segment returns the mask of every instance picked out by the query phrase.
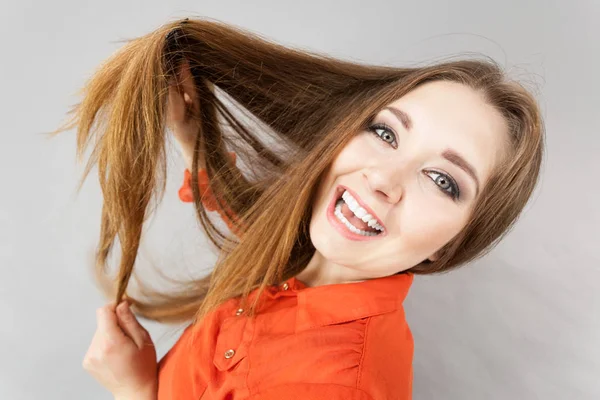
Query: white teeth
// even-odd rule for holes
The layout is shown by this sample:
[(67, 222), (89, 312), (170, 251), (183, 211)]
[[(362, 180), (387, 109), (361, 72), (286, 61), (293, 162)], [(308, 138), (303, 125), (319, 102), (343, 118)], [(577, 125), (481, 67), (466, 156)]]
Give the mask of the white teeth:
[(379, 234), (379, 233), (361, 230), (357, 228), (348, 221), (341, 211), (341, 209), (343, 202), (342, 200), (339, 200), (335, 207), (334, 213), (338, 220), (342, 222), (348, 229), (357, 234), (365, 236), (375, 236)]
[[(358, 207), (356, 210), (355, 214), (358, 218), (362, 219), (367, 213), (362, 207)], [(364, 222), (369, 222), (367, 221), (366, 221)]]
[(355, 199), (351, 195), (346, 189), (341, 197), (346, 203), (351, 211), (359, 218), (366, 223), (372, 228), (376, 229), (383, 232), (384, 230), (383, 228), (372, 215), (367, 213), (365, 209), (361, 207)]

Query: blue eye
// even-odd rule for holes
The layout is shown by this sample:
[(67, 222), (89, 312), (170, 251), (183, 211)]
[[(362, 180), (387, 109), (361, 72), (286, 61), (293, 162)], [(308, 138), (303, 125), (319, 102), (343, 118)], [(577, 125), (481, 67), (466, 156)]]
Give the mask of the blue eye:
[[(383, 123), (381, 123), (371, 125), (366, 128), (381, 140), (391, 145), (391, 144), (396, 143), (396, 147), (392, 145), (393, 148), (397, 148), (396, 136), (393, 130), (387, 125)], [(383, 133), (378, 133), (381, 132)]]
[[(446, 174), (434, 171), (428, 171), (428, 173), (432, 173), (438, 176), (433, 178), (434, 183), (438, 186), (443, 193), (449, 196), (452, 200), (457, 201), (460, 197), (460, 191), (459, 187), (453, 178)], [(393, 130), (389, 126), (384, 123), (376, 123), (368, 126), (367, 130), (371, 132), (379, 139), (386, 143), (390, 144), (393, 148), (397, 148), (396, 136)]]
[(458, 186), (454, 179), (448, 175), (435, 171), (429, 171), (427, 172), (438, 176), (434, 176), (433, 180), (438, 187), (442, 190), (442, 192), (446, 194), (454, 200), (458, 200), (460, 196), (460, 191)]

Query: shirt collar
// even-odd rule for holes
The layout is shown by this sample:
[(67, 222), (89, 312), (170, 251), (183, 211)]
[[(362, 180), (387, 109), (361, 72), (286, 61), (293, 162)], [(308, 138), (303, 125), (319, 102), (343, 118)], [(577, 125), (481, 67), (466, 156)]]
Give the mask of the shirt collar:
[(345, 322), (395, 311), (402, 307), (402, 303), (407, 295), (413, 280), (413, 273), (402, 273), (394, 275), (371, 279), (360, 282), (324, 285), (315, 287), (308, 287), (294, 276), (275, 288), (275, 292), (270, 291), (271, 297), (286, 296), (298, 296), (298, 302), (296, 320), (296, 332), (316, 327)]

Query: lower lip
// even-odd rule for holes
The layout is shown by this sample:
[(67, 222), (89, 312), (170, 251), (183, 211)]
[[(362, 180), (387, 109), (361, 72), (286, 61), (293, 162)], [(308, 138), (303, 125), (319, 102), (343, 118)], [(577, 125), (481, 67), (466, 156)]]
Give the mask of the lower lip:
[(357, 241), (368, 241), (378, 239), (388, 234), (385, 231), (375, 236), (365, 236), (355, 233), (351, 231), (334, 215), (335, 205), (341, 194), (345, 189), (342, 187), (338, 187), (335, 191), (332, 199), (327, 209), (327, 219), (331, 224), (341, 235), (350, 240)]

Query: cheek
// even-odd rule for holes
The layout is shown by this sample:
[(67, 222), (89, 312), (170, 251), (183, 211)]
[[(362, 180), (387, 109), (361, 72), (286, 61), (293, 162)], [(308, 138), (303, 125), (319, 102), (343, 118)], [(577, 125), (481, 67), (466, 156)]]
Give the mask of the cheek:
[(332, 164), (332, 171), (335, 171), (336, 176), (351, 172), (364, 167), (369, 164), (369, 160), (376, 160), (380, 158), (384, 147), (378, 144), (373, 137), (373, 134), (367, 132), (363, 132), (354, 136), (339, 153)]
[[(453, 205), (446, 207), (440, 207), (439, 202), (435, 202), (435, 206), (414, 205), (413, 207), (406, 207), (401, 221), (402, 225), (400, 230), (399, 237), (407, 248), (428, 256), (449, 242), (464, 226), (466, 222), (466, 216)], [(426, 203), (425, 201), (420, 204)]]
[(354, 173), (365, 165), (360, 161), (365, 159), (365, 138), (361, 135), (357, 135), (346, 145), (333, 161), (328, 171), (324, 174), (322, 179), (318, 186), (317, 192), (313, 202), (313, 213), (320, 209), (325, 209), (328, 205), (336, 185), (336, 180), (345, 175)]

